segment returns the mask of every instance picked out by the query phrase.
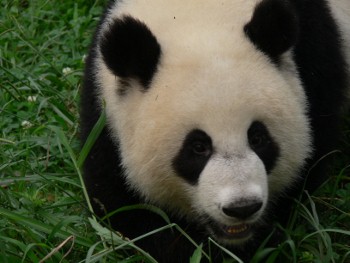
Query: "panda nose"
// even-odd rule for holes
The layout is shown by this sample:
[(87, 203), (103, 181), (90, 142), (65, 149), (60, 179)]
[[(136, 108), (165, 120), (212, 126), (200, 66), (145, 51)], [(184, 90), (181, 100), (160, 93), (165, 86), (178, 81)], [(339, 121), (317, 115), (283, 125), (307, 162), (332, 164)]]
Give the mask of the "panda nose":
[(255, 203), (249, 202), (251, 203), (245, 203), (244, 205), (240, 204), (232, 204), (228, 206), (222, 208), (223, 213), (228, 216), (230, 217), (234, 217), (240, 219), (246, 219), (251, 216), (258, 211), (259, 211), (263, 204), (261, 203), (263, 202), (253, 202)]

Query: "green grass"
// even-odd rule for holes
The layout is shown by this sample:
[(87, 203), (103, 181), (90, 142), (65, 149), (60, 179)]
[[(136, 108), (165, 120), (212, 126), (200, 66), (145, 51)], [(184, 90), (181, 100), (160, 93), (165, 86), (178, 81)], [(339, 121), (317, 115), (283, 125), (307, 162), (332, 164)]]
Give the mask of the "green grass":
[[(0, 4), (0, 202), (0, 262), (76, 262), (136, 262), (140, 261), (153, 262), (152, 258), (116, 233), (112, 233), (91, 219), (80, 180), (80, 166), (88, 147), (81, 151), (78, 139), (78, 106), (84, 58), (99, 16), (106, 1), (78, 0), (72, 1), (24, 0), (18, 1), (2, 0)], [(350, 164), (350, 119), (344, 128), (343, 152), (336, 155), (338, 160), (331, 172), (332, 178), (317, 193), (304, 202), (297, 205), (289, 227), (285, 231), (290, 238), (278, 248), (262, 248), (252, 261), (257, 263), (263, 255), (269, 254), (267, 262), (279, 262), (274, 258), (283, 253), (287, 262), (323, 263), (332, 262), (350, 262), (350, 169), (346, 166)], [(194, 253), (191, 262), (198, 262), (204, 255), (199, 244), (193, 247)], [(174, 227), (178, 231), (183, 231), (172, 224), (164, 228)], [(232, 262), (237, 262), (232, 255)], [(164, 217), (161, 211), (156, 211)]]

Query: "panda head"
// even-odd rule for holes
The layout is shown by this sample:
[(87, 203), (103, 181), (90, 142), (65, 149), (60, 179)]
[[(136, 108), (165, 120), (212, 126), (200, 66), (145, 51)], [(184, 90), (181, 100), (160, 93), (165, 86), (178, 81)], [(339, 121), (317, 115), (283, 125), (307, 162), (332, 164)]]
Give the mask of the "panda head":
[(127, 184), (147, 201), (201, 225), (221, 243), (238, 245), (252, 237), (255, 226), (261, 224), (268, 204), (296, 180), (299, 172), (311, 150), (309, 125), (306, 115), (306, 100), (291, 53), (298, 36), (298, 20), (289, 1), (267, 0), (261, 1), (183, 1), (139, 0), (118, 2), (107, 11), (105, 22), (101, 24), (95, 60), (96, 84), (100, 87), (99, 96), (105, 104), (110, 132), (118, 143)]

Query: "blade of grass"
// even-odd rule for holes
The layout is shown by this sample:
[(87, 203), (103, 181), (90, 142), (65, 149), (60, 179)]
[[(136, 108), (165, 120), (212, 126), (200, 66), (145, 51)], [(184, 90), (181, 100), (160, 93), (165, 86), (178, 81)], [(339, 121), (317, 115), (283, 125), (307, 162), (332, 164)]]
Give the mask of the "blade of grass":
[[(23, 216), (14, 212), (6, 210), (7, 209), (0, 208), (0, 215), (12, 220), (30, 227), (36, 229), (36, 230), (47, 234), (51, 234), (53, 227), (37, 220)], [(69, 231), (57, 230), (55, 234), (55, 237), (65, 239), (70, 236), (75, 234), (74, 233), (70, 233)], [(80, 237), (76, 237), (76, 242), (81, 245), (87, 247), (91, 246), (91, 242), (88, 239)]]
[[(27, 249), (27, 245), (26, 245), (19, 241), (8, 237), (2, 236), (0, 234), (0, 240), (2, 239), (5, 243), (9, 243), (14, 245), (18, 247), (24, 253)], [(32, 252), (29, 252), (27, 255), (31, 261), (32, 262), (39, 262), (39, 258)], [(25, 255), (23, 256), (22, 257), (22, 263), (24, 260), (26, 255)], [(20, 256), (19, 254), (18, 257)]]
[(92, 213), (93, 211), (93, 209), (91, 204), (90, 199), (88, 195), (87, 190), (84, 183), (80, 168), (77, 163), (76, 155), (74, 153), (67, 139), (67, 138), (63, 132), (59, 127), (53, 126), (49, 126), (56, 134), (58, 137), (60, 141), (64, 146), (68, 152), (80, 180), (82, 190), (89, 209)]
[(239, 263), (244, 263), (240, 258), (235, 255), (230, 251), (224, 247), (220, 245), (215, 241), (211, 238), (209, 238), (209, 242), (210, 242), (217, 246), (218, 247), (224, 252), (228, 255), (233, 259), (237, 261)]
[(81, 151), (77, 162), (77, 166), (81, 169), (85, 160), (94, 144), (101, 133), (105, 126), (106, 120), (106, 115), (105, 110), (103, 110), (98, 120), (91, 131), (83, 146)]
[(169, 218), (165, 212), (159, 208), (155, 206), (147, 204), (139, 204), (137, 205), (125, 206), (118, 209), (108, 214), (100, 220), (102, 220), (102, 221), (115, 214), (122, 212), (138, 209), (141, 209), (148, 210), (156, 214), (157, 214), (163, 218), (167, 224), (171, 224), (171, 222)]
[(194, 252), (190, 259), (190, 263), (200, 263), (202, 258), (203, 245), (201, 244)]

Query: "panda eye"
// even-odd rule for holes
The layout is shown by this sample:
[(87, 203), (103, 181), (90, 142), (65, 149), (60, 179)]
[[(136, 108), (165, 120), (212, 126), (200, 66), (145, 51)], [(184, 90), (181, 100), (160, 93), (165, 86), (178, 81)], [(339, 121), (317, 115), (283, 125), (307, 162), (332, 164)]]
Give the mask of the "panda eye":
[(205, 143), (198, 141), (197, 141), (192, 144), (192, 150), (194, 154), (202, 156), (209, 156), (211, 153), (211, 148)]
[(257, 148), (262, 148), (268, 145), (269, 144), (269, 140), (267, 136), (265, 134), (257, 133), (253, 135), (249, 138), (249, 142), (250, 146), (256, 149)]
[(266, 127), (262, 124), (258, 122), (254, 122), (248, 131), (248, 138), (249, 144), (252, 148), (257, 150), (262, 149), (263, 149), (268, 146), (271, 142), (271, 140), (267, 130), (266, 131)]

